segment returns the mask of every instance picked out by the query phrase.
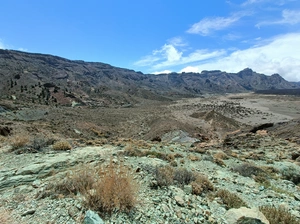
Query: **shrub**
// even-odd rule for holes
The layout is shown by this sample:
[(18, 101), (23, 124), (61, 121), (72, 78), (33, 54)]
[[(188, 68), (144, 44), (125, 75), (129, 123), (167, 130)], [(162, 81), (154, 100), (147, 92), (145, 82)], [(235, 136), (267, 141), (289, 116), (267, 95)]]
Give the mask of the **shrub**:
[(277, 208), (273, 206), (262, 206), (258, 208), (265, 216), (270, 223), (271, 224), (277, 224), (281, 223), (282, 224), (299, 224), (299, 222), (296, 217), (291, 214), (288, 210), (281, 206)]
[(173, 184), (174, 182), (174, 169), (170, 166), (166, 165), (168, 166), (156, 167), (155, 172), (155, 179), (157, 182), (157, 186), (161, 187), (165, 186), (169, 186)]
[(71, 150), (72, 147), (71, 146), (69, 142), (65, 141), (61, 140), (63, 141), (58, 141), (53, 145), (53, 149), (56, 150)]
[(196, 179), (194, 173), (184, 168), (178, 168), (180, 169), (176, 169), (174, 173), (174, 177), (173, 178), (179, 186), (181, 186), (186, 185), (190, 183)]
[(31, 144), (32, 148), (36, 150), (40, 150), (45, 147), (54, 143), (54, 139), (48, 138), (44, 136), (36, 136)]
[(280, 171), (283, 179), (285, 179), (291, 181), (295, 184), (296, 184), (296, 185), (300, 183), (300, 170), (295, 168), (296, 167), (291, 166), (287, 166), (285, 167)]
[(223, 151), (218, 151), (220, 152), (217, 152), (213, 155), (214, 159), (225, 160), (229, 158)]
[(247, 207), (247, 205), (239, 196), (235, 194), (230, 192), (230, 191), (224, 189), (220, 189), (215, 193), (214, 197), (218, 197), (221, 198), (222, 202), (226, 207), (226, 209), (237, 208), (243, 207)]
[(64, 179), (53, 186), (49, 187), (52, 188), (57, 193), (66, 195), (79, 193), (84, 194), (89, 190), (92, 189), (93, 185), (95, 182), (97, 178), (96, 172), (94, 168), (90, 166), (86, 165), (79, 165), (78, 168), (72, 170), (67, 173), (65, 178)]
[(252, 175), (256, 175), (255, 176), (259, 174), (259, 173), (263, 173), (264, 172), (261, 168), (257, 167), (254, 165), (247, 163), (243, 163), (245, 164), (242, 164), (233, 168), (233, 171), (237, 172), (241, 175), (245, 177), (251, 177)]
[(205, 176), (201, 174), (197, 174), (195, 177), (195, 180), (191, 182), (192, 189), (192, 193), (197, 195), (201, 195), (203, 192), (212, 191), (214, 190), (214, 186), (213, 185), (206, 176)]
[(22, 134), (18, 134), (18, 135), (11, 137), (11, 140), (12, 150), (16, 150), (25, 146), (26, 146), (26, 143), (27, 145), (29, 141), (29, 137), (26, 135)]
[(128, 212), (132, 210), (137, 204), (137, 200), (138, 186), (134, 179), (134, 177), (129, 170), (123, 165), (116, 165), (111, 162), (107, 167), (100, 167), (98, 173), (99, 179), (95, 183), (92, 190), (88, 190), (85, 194), (86, 204), (91, 209), (104, 213), (110, 214), (115, 211), (124, 212)]

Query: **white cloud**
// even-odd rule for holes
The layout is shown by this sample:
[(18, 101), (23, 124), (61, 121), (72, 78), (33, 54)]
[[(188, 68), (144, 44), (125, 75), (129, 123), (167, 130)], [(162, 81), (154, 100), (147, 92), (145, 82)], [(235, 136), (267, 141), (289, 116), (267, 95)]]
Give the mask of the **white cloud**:
[(275, 73), (279, 74), (289, 81), (300, 81), (300, 33), (292, 33), (284, 35), (275, 37), (267, 42), (262, 42), (263, 44), (247, 49), (243, 50), (239, 50), (235, 51), (228, 56), (214, 60), (191, 67), (189, 66), (181, 70), (189, 69), (190, 70), (194, 69), (198, 69), (198, 71), (207, 70), (222, 70), (228, 72), (237, 72), (242, 70), (247, 67), (251, 68), (256, 71), (263, 74), (270, 75)]
[(157, 61), (161, 60), (159, 58), (152, 55), (149, 55), (144, 57), (138, 61), (135, 62), (134, 65), (139, 66), (149, 66), (156, 62)]
[(210, 51), (206, 49), (196, 50), (192, 52), (186, 56), (183, 55), (183, 50), (181, 50), (177, 47), (171, 44), (165, 44), (158, 50), (153, 51), (152, 54), (144, 57), (140, 60), (134, 63), (134, 65), (139, 66), (150, 66), (152, 70), (159, 70), (174, 66), (176, 66), (184, 64), (188, 64), (193, 62), (197, 62), (217, 57), (224, 55), (226, 51), (221, 49), (221, 50)]
[(205, 36), (209, 35), (212, 32), (217, 30), (221, 30), (226, 28), (230, 26), (234, 23), (239, 20), (239, 17), (233, 16), (234, 17), (230, 17), (224, 18), (226, 17), (205, 18), (200, 21), (199, 22), (192, 25), (192, 27), (186, 32), (193, 34), (199, 34)]
[(156, 71), (151, 73), (157, 75), (162, 74), (169, 74), (173, 72), (170, 70), (164, 70), (162, 71)]
[(247, 16), (252, 14), (251, 12), (243, 11), (236, 13), (229, 17), (221, 17), (205, 18), (201, 20), (197, 23), (193, 24), (190, 29), (187, 30), (187, 33), (195, 34), (199, 34), (203, 36), (207, 36), (213, 32), (213, 31), (222, 30), (227, 28), (231, 26), (242, 18), (242, 17)]
[(176, 46), (183, 47), (189, 45), (180, 37), (175, 37), (170, 39), (169, 38), (168, 43), (174, 46)]
[(249, 0), (245, 1), (243, 4), (242, 2), (242, 6), (246, 6), (259, 3), (264, 2), (267, 0)]
[(264, 21), (257, 24), (256, 27), (260, 28), (258, 27), (265, 25), (272, 25), (283, 24), (287, 24), (294, 25), (300, 23), (300, 10), (283, 10), (282, 13), (282, 18), (280, 20), (270, 21)]
[(200, 70), (196, 67), (190, 66), (188, 66), (184, 68), (185, 69), (180, 70), (180, 73), (184, 72), (189, 73), (189, 72), (198, 73), (202, 71), (198, 71)]

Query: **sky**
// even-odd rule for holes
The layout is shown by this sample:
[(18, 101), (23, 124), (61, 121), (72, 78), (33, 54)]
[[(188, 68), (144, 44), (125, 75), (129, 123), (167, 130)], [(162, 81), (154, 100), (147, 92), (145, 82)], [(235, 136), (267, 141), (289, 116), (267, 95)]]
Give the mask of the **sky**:
[(300, 81), (300, 0), (212, 0), (208, 1), (196, 0), (177, 1), (171, 0), (82, 0), (0, 0), (1, 11), (0, 16), (0, 48), (55, 55), (74, 60), (79, 60), (108, 63), (114, 66), (131, 69), (148, 74), (155, 74), (175, 72), (200, 72), (204, 70), (219, 70), (229, 72), (238, 72), (246, 68), (250, 68), (256, 72), (271, 75), (277, 73), (289, 81)]

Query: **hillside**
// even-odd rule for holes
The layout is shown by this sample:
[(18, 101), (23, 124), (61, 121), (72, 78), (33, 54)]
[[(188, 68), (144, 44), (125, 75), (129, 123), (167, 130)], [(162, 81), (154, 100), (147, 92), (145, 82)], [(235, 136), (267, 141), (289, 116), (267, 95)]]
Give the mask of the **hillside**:
[(95, 62), (74, 61), (55, 56), (42, 54), (30, 53), (8, 50), (0, 50), (0, 94), (2, 99), (14, 99), (24, 102), (28, 102), (51, 105), (72, 105), (111, 106), (115, 105), (122, 106), (130, 106), (144, 102), (145, 100), (168, 101), (178, 97), (198, 97), (206, 93), (234, 93), (270, 89), (292, 89), (300, 86), (296, 83), (292, 83), (285, 80), (277, 74), (270, 76), (263, 75), (255, 72), (250, 69), (246, 69), (238, 73), (229, 73), (218, 71), (204, 71), (201, 73), (175, 73), (158, 75), (146, 74), (127, 69), (115, 67), (105, 63)]

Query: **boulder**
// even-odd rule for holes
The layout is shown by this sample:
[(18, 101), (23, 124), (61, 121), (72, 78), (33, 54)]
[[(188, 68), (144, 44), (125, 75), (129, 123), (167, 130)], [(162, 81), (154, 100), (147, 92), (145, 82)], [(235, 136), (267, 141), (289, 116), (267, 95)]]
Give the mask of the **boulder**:
[[(269, 224), (269, 222), (263, 214), (256, 208), (252, 208), (252, 209), (244, 207), (240, 207), (242, 208), (234, 209), (234, 208), (229, 210), (226, 212), (224, 217), (228, 224), (247, 223), (245, 219), (246, 218), (252, 218), (252, 222), (249, 221), (249, 223), (259, 223), (257, 220), (261, 221), (261, 223), (265, 224)], [(245, 222), (241, 222), (244, 218)]]

